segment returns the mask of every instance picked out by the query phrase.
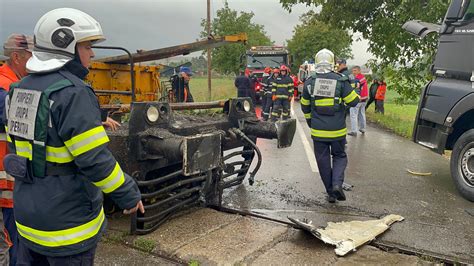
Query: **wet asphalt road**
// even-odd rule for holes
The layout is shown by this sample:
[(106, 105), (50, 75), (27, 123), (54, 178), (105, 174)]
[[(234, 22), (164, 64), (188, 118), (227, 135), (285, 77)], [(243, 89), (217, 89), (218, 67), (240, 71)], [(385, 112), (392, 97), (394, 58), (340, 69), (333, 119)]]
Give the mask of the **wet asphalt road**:
[[(369, 125), (366, 134), (348, 138), (347, 150), (349, 158), (349, 163), (346, 173), (346, 181), (354, 186), (353, 190), (346, 193), (347, 201), (334, 204), (327, 203), (323, 185), (320, 178), (312, 152), (312, 142), (298, 102), (293, 105), (294, 116), (299, 123), (292, 147), (284, 149), (276, 149), (276, 140), (257, 140), (263, 156), (262, 166), (256, 177), (256, 183), (250, 187), (246, 179), (243, 185), (228, 189), (224, 198), (224, 205), (233, 208), (247, 210), (283, 220), (288, 216), (299, 218), (307, 218), (317, 225), (324, 226), (330, 221), (359, 220), (375, 218), (391, 213), (405, 216), (405, 221), (396, 224), (376, 241), (380, 243), (459, 261), (474, 263), (474, 217), (465, 211), (474, 209), (474, 204), (464, 199), (458, 194), (449, 175), (449, 160), (407, 140), (381, 129)], [(415, 176), (408, 173), (407, 169), (419, 172), (431, 172), (432, 176)]]

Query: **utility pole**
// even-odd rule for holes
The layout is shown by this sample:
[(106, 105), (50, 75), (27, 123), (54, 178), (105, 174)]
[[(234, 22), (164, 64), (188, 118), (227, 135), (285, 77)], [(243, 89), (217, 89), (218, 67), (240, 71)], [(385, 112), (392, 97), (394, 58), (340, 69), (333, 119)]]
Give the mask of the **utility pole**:
[[(208, 101), (211, 101), (211, 50), (209, 47), (207, 50), (207, 62), (208, 82)], [(207, 29), (208, 37), (212, 36), (211, 35), (211, 26), (210, 5), (210, 0), (207, 0)]]

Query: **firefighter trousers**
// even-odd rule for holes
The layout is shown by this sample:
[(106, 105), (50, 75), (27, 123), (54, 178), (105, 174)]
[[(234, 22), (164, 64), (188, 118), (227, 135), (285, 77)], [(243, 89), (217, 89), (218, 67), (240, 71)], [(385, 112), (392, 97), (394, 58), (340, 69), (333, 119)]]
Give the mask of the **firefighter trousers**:
[(282, 116), (284, 120), (288, 119), (289, 117), (290, 106), (290, 102), (288, 98), (277, 98), (276, 101), (273, 102), (272, 119), (274, 121), (279, 120), (281, 116)]
[(341, 187), (344, 181), (344, 173), (348, 162), (347, 155), (345, 149), (346, 140), (344, 139), (342, 140), (326, 142), (313, 140), (314, 146), (314, 150), (321, 178), (326, 190), (329, 195), (334, 196), (333, 190), (333, 186), (337, 185)]
[(271, 93), (264, 93), (262, 99), (262, 116), (265, 121), (269, 119), (270, 115), (270, 110), (273, 104), (272, 97)]
[(35, 265), (42, 266), (40, 265), (59, 266), (67, 265), (70, 266), (94, 266), (94, 259), (96, 250), (96, 246), (84, 252), (74, 255), (69, 256), (59, 257), (46, 256), (33, 251), (24, 245), (20, 238), (17, 256), (17, 266), (30, 265)]

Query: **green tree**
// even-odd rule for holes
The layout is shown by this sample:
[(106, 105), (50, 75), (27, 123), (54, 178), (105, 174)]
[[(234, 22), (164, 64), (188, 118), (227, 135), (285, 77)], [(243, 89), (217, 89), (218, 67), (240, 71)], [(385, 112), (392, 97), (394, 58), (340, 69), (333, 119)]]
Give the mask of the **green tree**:
[(294, 34), (291, 40), (288, 40), (288, 49), (293, 56), (296, 64), (301, 64), (304, 60), (313, 59), (316, 52), (324, 48), (330, 49), (335, 54), (337, 58), (352, 58), (351, 47), (352, 39), (349, 33), (345, 30), (334, 28), (323, 22), (319, 21), (313, 12), (309, 12), (301, 16), (300, 21), (301, 19), (302, 24), (296, 26), (294, 30)]
[[(254, 17), (254, 13), (240, 12), (230, 9), (226, 1), (224, 8), (218, 10), (216, 16), (211, 23), (211, 34), (215, 36), (222, 36), (231, 34), (235, 34), (243, 32), (247, 33), (248, 37), (248, 41), (246, 45), (238, 44), (229, 44), (212, 50), (212, 67), (218, 72), (222, 74), (229, 74), (233, 73), (237, 74), (241, 65), (240, 59), (251, 46), (268, 45), (272, 45), (272, 42), (266, 33), (263, 26), (252, 22), (252, 18)], [(204, 30), (201, 33), (201, 37), (207, 37), (206, 25), (206, 21), (204, 18), (201, 24)]]
[(422, 40), (412, 37), (402, 29), (402, 25), (407, 21), (415, 19), (433, 23), (441, 23), (450, 1), (440, 0), (369, 0), (365, 1), (351, 0), (330, 1), (326, 0), (280, 0), (281, 5), (291, 11), (292, 6), (298, 3), (304, 3), (308, 5), (319, 6), (322, 11), (316, 15), (317, 19), (339, 28), (361, 33), (363, 37), (369, 41), (369, 51), (376, 56), (377, 60), (370, 62), (373, 69), (377, 70), (387, 78), (398, 81), (390, 83), (391, 87), (398, 91), (405, 99), (416, 99), (422, 86), (430, 77), (429, 68), (436, 50), (436, 36), (430, 36)]

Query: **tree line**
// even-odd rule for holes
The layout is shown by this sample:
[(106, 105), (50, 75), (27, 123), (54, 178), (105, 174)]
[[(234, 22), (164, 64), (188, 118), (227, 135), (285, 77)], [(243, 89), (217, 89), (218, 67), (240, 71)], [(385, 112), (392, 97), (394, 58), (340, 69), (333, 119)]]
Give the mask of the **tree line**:
[[(354, 33), (359, 33), (369, 42), (369, 50), (376, 58), (367, 63), (378, 75), (391, 80), (390, 86), (406, 99), (416, 99), (422, 86), (431, 77), (429, 68), (436, 50), (436, 36), (431, 36), (422, 40), (412, 37), (402, 29), (402, 25), (408, 20), (417, 19), (428, 22), (440, 23), (450, 2), (443, 0), (422, 0), (418, 1), (394, 0), (372, 0), (366, 1), (344, 0), (339, 1), (317, 0), (280, 0), (281, 6), (289, 11), (297, 4), (306, 4), (309, 11), (300, 17), (300, 23), (293, 29), (293, 34), (286, 44), (294, 60), (296, 67), (305, 61), (313, 58), (316, 51), (325, 48), (331, 49), (338, 57), (352, 58), (354, 51), (350, 49)], [(230, 8), (227, 2), (222, 9), (218, 10), (216, 16), (211, 23), (211, 35), (218, 36), (247, 32), (249, 38), (246, 45), (233, 44), (213, 49), (212, 56), (213, 69), (222, 74), (237, 74), (244, 65), (240, 58), (251, 46), (274, 45), (264, 26), (253, 22), (255, 14), (251, 12), (239, 12)], [(206, 20), (203, 19), (201, 37), (207, 37)], [(317, 6), (318, 12), (310, 11)]]

